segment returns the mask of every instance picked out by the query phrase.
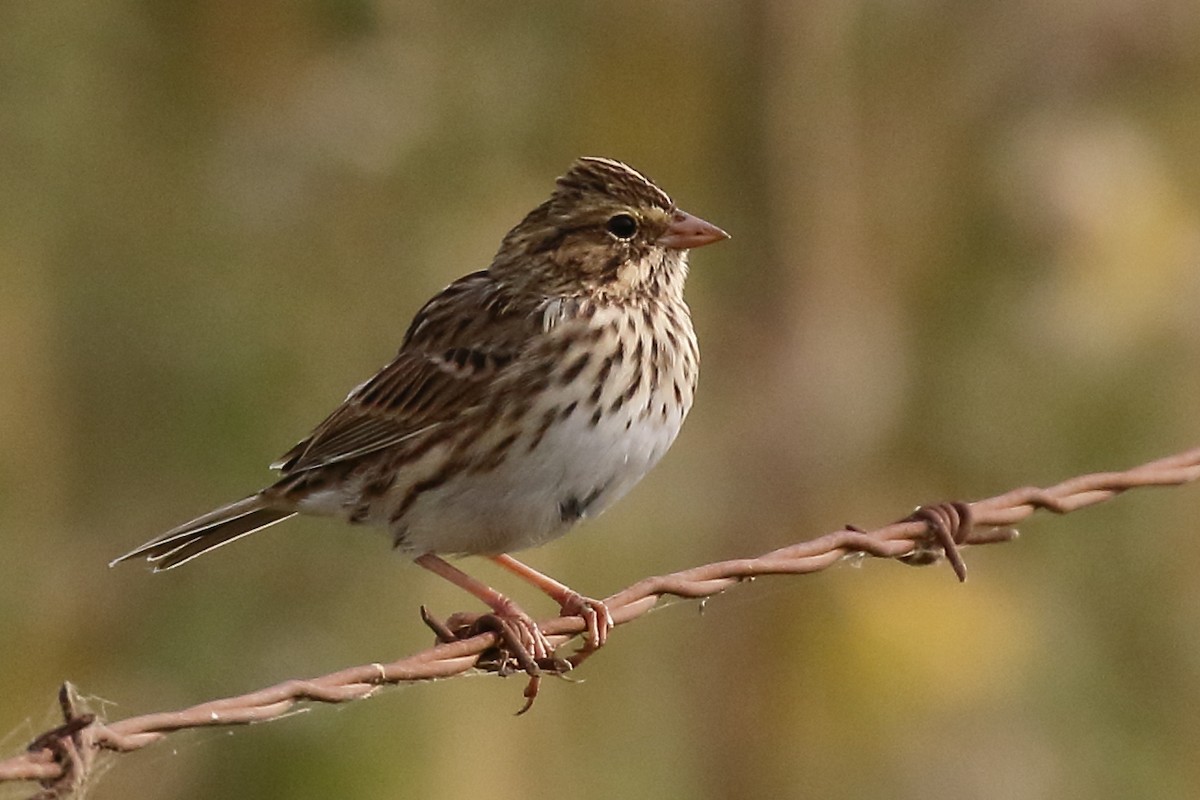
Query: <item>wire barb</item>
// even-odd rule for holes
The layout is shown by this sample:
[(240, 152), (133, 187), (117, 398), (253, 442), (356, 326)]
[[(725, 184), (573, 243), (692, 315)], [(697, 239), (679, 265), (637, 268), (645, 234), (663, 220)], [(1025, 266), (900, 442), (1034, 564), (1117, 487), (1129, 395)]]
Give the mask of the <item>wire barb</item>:
[(912, 553), (897, 558), (903, 563), (913, 566), (921, 566), (935, 563), (945, 556), (951, 565), (960, 582), (966, 582), (967, 570), (959, 546), (969, 538), (972, 532), (974, 521), (970, 505), (962, 502), (951, 502), (928, 506), (921, 506), (899, 522), (925, 522), (931, 541), (919, 543)]
[[(62, 797), (84, 782), (99, 750), (129, 752), (157, 742), (175, 731), (194, 728), (241, 725), (281, 718), (302, 702), (341, 703), (372, 697), (381, 686), (456, 676), (480, 668), (503, 674), (515, 672), (514, 664), (530, 675), (522, 714), (536, 698), (543, 672), (562, 672), (562, 663), (539, 664), (513, 646), (512, 632), (485, 619), (495, 615), (458, 614), (441, 624), (422, 608), (422, 619), (437, 634), (438, 643), (429, 649), (390, 663), (369, 663), (308, 680), (290, 680), (244, 695), (212, 701), (176, 711), (152, 713), (107, 723), (95, 715), (78, 713), (74, 687), (65, 683), (59, 695), (65, 723), (36, 737), (24, 752), (0, 761), (0, 782), (23, 780), (41, 782), (40, 800)], [(702, 565), (668, 575), (648, 577), (603, 600), (615, 626), (626, 624), (652, 610), (662, 596), (707, 599), (756, 576), (820, 572), (854, 553), (913, 564), (931, 563), (945, 556), (961, 580), (966, 576), (960, 550), (964, 547), (1013, 541), (1018, 535), (1010, 526), (1040, 510), (1063, 514), (1105, 501), (1133, 488), (1182, 485), (1200, 479), (1200, 447), (1124, 471), (1082, 475), (1048, 488), (1026, 487), (972, 503), (955, 502), (921, 507), (901, 520), (872, 531), (850, 526), (758, 556)], [(586, 632), (588, 623), (580, 616), (559, 616), (537, 625), (555, 648)], [(584, 648), (563, 663), (576, 667), (593, 652)]]
[(49, 800), (69, 795), (81, 786), (89, 773), (94, 754), (88, 735), (91, 727), (96, 720), (96, 714), (77, 712), (77, 695), (73, 685), (67, 681), (60, 687), (58, 699), (64, 719), (64, 723), (39, 735), (25, 748), (28, 754), (42, 759), (51, 769), (46, 775), (37, 778), (43, 790), (32, 796), (30, 800)]

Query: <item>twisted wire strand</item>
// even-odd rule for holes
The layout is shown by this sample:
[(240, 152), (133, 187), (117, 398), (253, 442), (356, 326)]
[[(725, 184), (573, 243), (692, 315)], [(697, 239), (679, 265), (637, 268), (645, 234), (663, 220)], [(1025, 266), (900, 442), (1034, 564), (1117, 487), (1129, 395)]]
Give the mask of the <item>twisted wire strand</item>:
[[(923, 506), (901, 520), (870, 531), (851, 526), (754, 557), (715, 562), (669, 574), (645, 578), (605, 599), (616, 625), (626, 624), (649, 612), (663, 596), (699, 599), (719, 594), (749, 577), (819, 572), (851, 554), (895, 559), (918, 566), (946, 558), (961, 581), (967, 576), (960, 547), (1007, 542), (1018, 536), (1010, 526), (1043, 509), (1060, 515), (1108, 500), (1132, 488), (1182, 485), (1200, 479), (1200, 447), (1125, 470), (1081, 475), (1047, 488), (1023, 487), (983, 500)], [(176, 711), (152, 713), (109, 722), (92, 713), (84, 713), (73, 685), (64, 683), (59, 698), (65, 723), (36, 737), (23, 753), (0, 761), (0, 781), (39, 781), (38, 800), (61, 797), (84, 783), (99, 751), (130, 752), (159, 741), (178, 729), (243, 725), (279, 719), (303, 702), (335, 704), (364, 699), (390, 685), (452, 677), (479, 669), (504, 673), (505, 658), (494, 658), (504, 639), (501, 632), (491, 631), (443, 644), (391, 662), (360, 665), (310, 679), (293, 679), (239, 696), (214, 700)], [(584, 632), (585, 622), (581, 617), (556, 617), (538, 624), (556, 646)], [(575, 667), (591, 653), (582, 651), (569, 660)]]

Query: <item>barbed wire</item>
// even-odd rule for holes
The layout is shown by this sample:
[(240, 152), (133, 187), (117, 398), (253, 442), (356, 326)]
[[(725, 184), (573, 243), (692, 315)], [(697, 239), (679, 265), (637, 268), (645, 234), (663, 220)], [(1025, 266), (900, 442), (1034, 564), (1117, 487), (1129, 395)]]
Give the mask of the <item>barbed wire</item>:
[[(754, 557), (712, 563), (669, 574), (646, 578), (604, 599), (617, 626), (646, 615), (664, 596), (698, 599), (714, 596), (750, 577), (818, 572), (853, 554), (896, 559), (915, 565), (934, 563), (945, 556), (961, 581), (967, 574), (960, 547), (1012, 541), (1018, 534), (1010, 526), (1043, 509), (1060, 515), (1099, 503), (1134, 488), (1181, 485), (1200, 479), (1200, 447), (1119, 472), (1092, 473), (1070, 479), (1047, 488), (1025, 487), (972, 503), (955, 502), (921, 507), (903, 519), (868, 532), (852, 526)], [(181, 729), (244, 725), (279, 719), (304, 702), (336, 704), (368, 698), (385, 686), (452, 677), (478, 669), (506, 674), (513, 671), (511, 653), (505, 653), (505, 631), (493, 627), (449, 642), (448, 626), (435, 622), (423, 608), (422, 615), (444, 641), (429, 649), (389, 663), (370, 663), (309, 679), (292, 679), (248, 694), (210, 701), (176, 711), (152, 713), (109, 722), (85, 710), (73, 685), (64, 683), (58, 696), (65, 723), (36, 737), (23, 753), (0, 761), (0, 781), (39, 781), (38, 800), (62, 797), (84, 785), (99, 751), (131, 752), (156, 742)], [(585, 632), (585, 621), (579, 617), (557, 617), (538, 624), (556, 647)], [(488, 615), (457, 615), (456, 630), (473, 622), (487, 621)], [(583, 649), (565, 661), (574, 668), (593, 652)], [(526, 711), (537, 689), (536, 676), (526, 691)]]

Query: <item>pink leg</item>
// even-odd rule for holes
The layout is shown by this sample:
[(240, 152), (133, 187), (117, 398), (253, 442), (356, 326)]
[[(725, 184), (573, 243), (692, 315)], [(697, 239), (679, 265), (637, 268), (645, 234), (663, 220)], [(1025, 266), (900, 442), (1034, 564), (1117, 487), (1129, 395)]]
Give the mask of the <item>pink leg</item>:
[(562, 615), (582, 617), (587, 625), (587, 636), (591, 649), (598, 649), (606, 642), (608, 634), (614, 626), (613, 618), (606, 605), (601, 601), (586, 597), (563, 584), (508, 555), (490, 556), (493, 561), (507, 570), (540, 589), (559, 604)]
[(489, 586), (467, 574), (434, 554), (425, 554), (414, 559), (415, 563), (462, 588), (486, 604), (496, 615), (513, 624), (520, 634), (522, 643), (535, 660), (545, 660), (553, 657), (554, 647), (540, 630), (532, 618), (507, 597)]

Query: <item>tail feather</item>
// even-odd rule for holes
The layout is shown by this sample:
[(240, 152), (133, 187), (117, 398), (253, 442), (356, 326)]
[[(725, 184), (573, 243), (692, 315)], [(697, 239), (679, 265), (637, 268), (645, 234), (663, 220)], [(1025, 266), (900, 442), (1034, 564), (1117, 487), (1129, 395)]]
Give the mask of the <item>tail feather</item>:
[(155, 564), (155, 571), (167, 570), (180, 565), (208, 551), (296, 515), (294, 510), (275, 506), (269, 499), (257, 494), (217, 509), (169, 531), (110, 562), (110, 567), (125, 561), (143, 557)]

